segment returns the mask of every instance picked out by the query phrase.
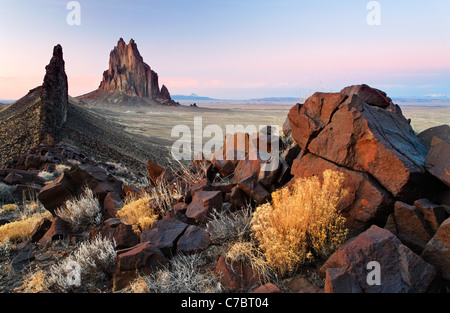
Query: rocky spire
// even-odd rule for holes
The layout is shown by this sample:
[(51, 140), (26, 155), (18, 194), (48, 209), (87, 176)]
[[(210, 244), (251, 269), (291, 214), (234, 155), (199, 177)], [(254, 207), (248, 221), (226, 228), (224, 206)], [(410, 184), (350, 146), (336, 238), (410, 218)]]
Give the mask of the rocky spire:
[(46, 73), (44, 79), (43, 84), (33, 89), (26, 95), (0, 112), (0, 166), (7, 160), (43, 143), (51, 144), (59, 142), (62, 138), (62, 128), (67, 119), (68, 105), (68, 83), (65, 71), (65, 63), (63, 57), (62, 47), (58, 45), (53, 48), (53, 55), (49, 63), (46, 67)]
[(139, 52), (135, 42), (132, 38), (127, 46), (122, 37), (120, 39), (110, 54), (109, 69), (103, 73), (103, 78), (98, 90), (114, 92), (122, 92), (129, 96), (146, 97), (154, 98), (159, 96), (160, 92), (158, 82), (158, 75), (144, 62), (142, 57)]
[(63, 53), (61, 45), (56, 45), (53, 50), (53, 55), (49, 63), (46, 67), (46, 72), (42, 88), (41, 120), (41, 131), (42, 141), (58, 141), (60, 136), (61, 129), (67, 118), (68, 100), (68, 85), (67, 76), (65, 72), (65, 63), (63, 57)]

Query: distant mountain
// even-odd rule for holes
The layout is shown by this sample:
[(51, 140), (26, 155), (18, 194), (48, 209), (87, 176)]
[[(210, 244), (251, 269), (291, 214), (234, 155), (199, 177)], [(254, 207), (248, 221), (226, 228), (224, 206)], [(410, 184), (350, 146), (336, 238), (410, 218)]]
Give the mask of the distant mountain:
[(16, 101), (17, 100), (10, 100), (4, 99), (0, 99), (0, 109), (5, 107)]
[(77, 99), (89, 104), (100, 105), (105, 103), (112, 104), (153, 105), (151, 104), (180, 105), (172, 100), (169, 91), (166, 86), (159, 87), (158, 74), (151, 69), (149, 65), (145, 63), (133, 38), (127, 45), (121, 37), (116, 45), (110, 54), (109, 65), (109, 69), (104, 71), (102, 80), (98, 89), (87, 94), (77, 97)]
[(428, 94), (424, 96), (425, 99), (442, 100), (450, 100), (450, 95), (438, 94)]
[(199, 96), (193, 93), (190, 95), (173, 95), (170, 97), (174, 100), (195, 100), (199, 101), (204, 100), (215, 101), (219, 99), (216, 99), (208, 97), (205, 97)]
[(297, 97), (268, 97), (264, 98), (259, 98), (247, 100), (248, 101), (267, 102), (299, 102), (300, 99)]

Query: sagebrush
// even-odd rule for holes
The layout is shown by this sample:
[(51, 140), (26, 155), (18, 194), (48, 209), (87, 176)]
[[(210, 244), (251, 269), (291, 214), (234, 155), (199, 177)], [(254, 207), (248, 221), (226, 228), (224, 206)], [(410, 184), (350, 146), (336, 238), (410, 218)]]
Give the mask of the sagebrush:
[(117, 253), (115, 249), (116, 245), (114, 240), (98, 236), (91, 240), (81, 243), (79, 247), (69, 256), (51, 268), (48, 279), (48, 286), (50, 290), (61, 292), (83, 292), (101, 287), (98, 285), (107, 281), (106, 270), (115, 265)]
[(174, 257), (170, 262), (170, 267), (163, 269), (143, 278), (145, 282), (146, 288), (139, 288), (143, 290), (156, 293), (217, 293), (222, 291), (222, 287), (216, 275), (210, 272), (201, 272), (200, 267), (204, 265), (202, 254), (184, 255), (181, 254)]
[(16, 191), (16, 187), (14, 186), (9, 185), (2, 182), (0, 182), (0, 204), (13, 202), (15, 199), (14, 195), (12, 194)]
[(213, 210), (210, 218), (207, 224), (207, 230), (213, 241), (219, 243), (224, 242), (239, 241), (249, 237), (251, 230), (251, 223), (253, 211), (250, 205), (234, 212), (222, 211)]
[(272, 193), (272, 202), (259, 206), (254, 213), (252, 221), (252, 230), (254, 238), (258, 243), (265, 256), (268, 263), (278, 274), (283, 276), (293, 272), (301, 265), (312, 261), (316, 258), (326, 258), (346, 240), (347, 230), (345, 226), (345, 220), (338, 211), (338, 205), (348, 192), (342, 188), (344, 177), (342, 173), (335, 171), (327, 170), (323, 172), (322, 179), (318, 177), (300, 178), (295, 181), (292, 187), (286, 187)]
[(94, 195), (91, 189), (86, 187), (83, 192), (79, 197), (69, 200), (61, 207), (57, 209), (55, 213), (63, 220), (68, 223), (74, 232), (85, 231), (90, 225), (100, 225), (102, 221), (101, 207), (99, 201)]

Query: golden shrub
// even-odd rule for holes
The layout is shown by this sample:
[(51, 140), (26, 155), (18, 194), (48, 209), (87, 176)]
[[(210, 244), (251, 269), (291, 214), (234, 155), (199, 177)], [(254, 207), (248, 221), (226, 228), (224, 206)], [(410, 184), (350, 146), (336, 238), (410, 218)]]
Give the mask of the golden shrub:
[(122, 209), (117, 212), (117, 216), (123, 220), (125, 224), (132, 225), (138, 225), (141, 231), (145, 230), (153, 226), (153, 225), (158, 219), (158, 215), (154, 208), (153, 202), (151, 198), (146, 196), (125, 205)]
[(40, 269), (38, 269), (31, 273), (30, 275), (24, 282), (21, 288), (23, 293), (37, 293), (43, 291), (47, 291), (48, 289), (48, 278), (46, 272)]
[(17, 204), (6, 204), (1, 207), (0, 212), (4, 211), (5, 212), (12, 212), (18, 210), (18, 208), (19, 208)]
[(323, 172), (322, 179), (316, 177), (297, 179), (291, 188), (286, 187), (272, 193), (272, 204), (268, 203), (257, 208), (252, 219), (252, 233), (264, 253), (268, 263), (278, 274), (283, 275), (294, 272), (299, 266), (316, 258), (327, 257), (345, 241), (348, 232), (345, 226), (345, 220), (337, 210), (338, 204), (348, 192), (342, 185), (344, 178), (342, 173), (329, 170)]
[(47, 211), (43, 214), (39, 213), (34, 214), (27, 218), (9, 223), (2, 226), (0, 226), (0, 242), (2, 242), (8, 238), (13, 242), (19, 242), (25, 240), (31, 233), (34, 229), (36, 225), (40, 222), (42, 218), (51, 218), (51, 213)]

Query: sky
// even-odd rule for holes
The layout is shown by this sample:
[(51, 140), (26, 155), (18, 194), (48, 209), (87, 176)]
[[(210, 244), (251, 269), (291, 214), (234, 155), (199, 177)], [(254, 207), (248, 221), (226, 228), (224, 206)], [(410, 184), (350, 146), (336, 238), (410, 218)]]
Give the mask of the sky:
[(103, 72), (108, 68), (109, 54), (121, 36), (127, 43), (133, 37), (144, 60), (160, 76), (160, 85), (165, 84), (172, 94), (195, 94), (223, 99), (246, 99), (268, 97), (304, 97), (315, 91), (338, 91), (348, 85), (364, 83), (383, 90), (391, 97), (422, 97), (428, 95), (450, 95), (450, 0), (387, 0), (375, 1), (378, 7), (372, 7), (367, 0), (149, 0), (80, 0), (79, 26), (67, 22), (67, 16), (74, 13), (72, 7), (67, 8), (68, 0), (0, 0), (0, 99), (17, 99), (41, 84), (55, 44), (62, 44), (69, 83), (69, 95), (76, 96), (90, 92), (99, 86)]

